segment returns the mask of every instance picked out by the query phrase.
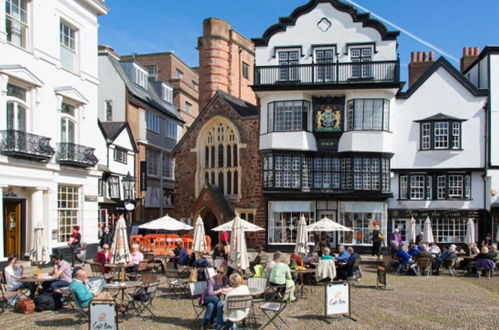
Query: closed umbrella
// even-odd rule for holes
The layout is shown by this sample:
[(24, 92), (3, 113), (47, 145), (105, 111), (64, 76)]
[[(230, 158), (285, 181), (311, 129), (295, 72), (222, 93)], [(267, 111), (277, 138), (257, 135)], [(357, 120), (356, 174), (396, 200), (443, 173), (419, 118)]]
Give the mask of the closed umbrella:
[(214, 231), (220, 232), (221, 231), (231, 231), (233, 227), (233, 223), (235, 222), (235, 219), (239, 218), (243, 231), (248, 232), (253, 232), (266, 230), (264, 228), (260, 227), (242, 219), (241, 220), (238, 216), (236, 218), (230, 221), (211, 229)]
[(498, 223), (496, 237), (496, 241), (499, 242), (499, 225)]
[(294, 252), (298, 254), (301, 253), (307, 254), (308, 240), (308, 232), (305, 217), (301, 216), (298, 226), (297, 233), (297, 238), (295, 247)]
[(474, 222), (470, 217), (467, 222), (466, 233), (465, 240), (464, 242), (469, 246), (473, 243), (475, 243), (475, 229)]
[(194, 226), (193, 242), (193, 246), (192, 250), (195, 252), (202, 252), (206, 250), (207, 246), (205, 234), (204, 224), (202, 218), (199, 216), (196, 221), (195, 228)]
[(353, 231), (353, 230), (338, 223), (333, 221), (333, 220), (326, 217), (323, 218), (323, 219), (308, 226), (307, 227), (307, 231), (322, 232), (344, 231)]
[(129, 264), (131, 261), (131, 257), (128, 242), (127, 233), (127, 229), (124, 217), (120, 216), (115, 229), (113, 242), (111, 247), (111, 251), (113, 256), (112, 263), (119, 264)]
[(430, 217), (427, 217), (424, 223), (423, 235), (423, 239), (422, 241), (426, 243), (434, 243), (434, 239), (432, 231), (431, 222), (429, 218)]
[(236, 270), (246, 270), (249, 266), (249, 262), (244, 231), (242, 221), (244, 221), (237, 216), (233, 221), (232, 232), (230, 242), (230, 250), (228, 258), (228, 266)]
[(50, 260), (48, 246), (47, 247), (43, 226), (39, 223), (34, 229), (32, 240), (32, 247), (30, 251), (30, 259), (34, 264), (38, 265), (48, 263)]
[(412, 217), (409, 225), (406, 232), (406, 238), (408, 242), (408, 243), (412, 241), (412, 242), (416, 242), (416, 220)]

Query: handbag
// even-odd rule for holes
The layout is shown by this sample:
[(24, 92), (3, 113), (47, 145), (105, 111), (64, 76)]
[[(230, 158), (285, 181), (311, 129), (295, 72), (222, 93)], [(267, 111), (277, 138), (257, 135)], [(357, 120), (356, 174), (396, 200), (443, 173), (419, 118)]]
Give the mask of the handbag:
[(16, 302), (14, 306), (14, 311), (18, 313), (25, 314), (29, 314), (34, 313), (35, 309), (35, 304), (33, 300), (28, 298), (21, 298), (16, 301)]

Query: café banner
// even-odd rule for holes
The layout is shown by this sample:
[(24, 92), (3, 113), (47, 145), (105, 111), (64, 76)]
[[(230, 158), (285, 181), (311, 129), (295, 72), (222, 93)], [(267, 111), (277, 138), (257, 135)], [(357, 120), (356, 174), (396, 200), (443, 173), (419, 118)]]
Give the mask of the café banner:
[(431, 218), (458, 218), (462, 219), (473, 218), (480, 218), (483, 214), (483, 210), (439, 210), (417, 209), (389, 209), (388, 212), (390, 218), (409, 218), (413, 217), (416, 219), (423, 219), (427, 217)]

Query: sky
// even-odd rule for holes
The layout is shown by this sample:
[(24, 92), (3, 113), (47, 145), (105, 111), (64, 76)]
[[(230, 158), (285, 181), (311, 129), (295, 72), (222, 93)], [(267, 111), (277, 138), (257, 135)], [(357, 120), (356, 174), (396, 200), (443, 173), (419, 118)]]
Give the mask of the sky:
[[(202, 23), (205, 18), (212, 17), (222, 18), (230, 23), (234, 29), (249, 39), (261, 36), (267, 28), (276, 23), (279, 17), (288, 16), (295, 8), (308, 2), (308, 0), (105, 0), (106, 5), (111, 9), (107, 16), (100, 17), (99, 43), (110, 45), (119, 55), (172, 51), (190, 66), (198, 66), (197, 38), (202, 35)], [(358, 4), (437, 47), (452, 57), (460, 59), (463, 47), (478, 47), (482, 48), (486, 45), (499, 45), (499, 0), (353, 0)], [(402, 79), (405, 79), (411, 51), (430, 51), (430, 48), (401, 33), (398, 39), (400, 56), (402, 67)], [(459, 65), (449, 58), (454, 65)], [(388, 26), (389, 30), (397, 29)]]

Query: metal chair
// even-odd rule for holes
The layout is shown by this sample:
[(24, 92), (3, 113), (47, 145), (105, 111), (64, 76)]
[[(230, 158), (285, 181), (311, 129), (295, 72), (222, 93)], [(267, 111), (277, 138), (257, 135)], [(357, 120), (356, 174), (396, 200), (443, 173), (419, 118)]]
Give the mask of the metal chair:
[(103, 265), (99, 263), (90, 263), (90, 267), (92, 272), (92, 275), (95, 277), (99, 277), (103, 278), (107, 281), (109, 281), (114, 278), (114, 275), (105, 272), (105, 269)]
[(454, 277), (455, 277), (456, 271), (455, 272), (456, 259), (449, 260), (451, 261), (446, 263), (444, 260), (445, 265), (444, 266), (448, 271), (451, 276)]
[(421, 274), (421, 272), (426, 272), (427, 277), (429, 277), (432, 271), (431, 267), (432, 267), (431, 259), (427, 258), (418, 258), (417, 261), (417, 275), (420, 276)]
[(157, 281), (159, 281), (158, 276), (158, 274), (142, 274), (141, 276), (141, 280), (144, 284), (148, 284), (153, 283)]
[(475, 263), (479, 279), (481, 276), (483, 271), (487, 271), (488, 273), (488, 278), (493, 278), (494, 276), (494, 272), (495, 264), (493, 260), (487, 259), (479, 259)]
[(30, 292), (29, 289), (25, 288), (19, 288), (15, 290), (10, 291), (7, 287), (7, 284), (5, 274), (3, 269), (1, 272), (0, 281), (0, 285), (5, 293), (6, 294), (9, 292), (16, 293), (11, 295), (13, 296), (20, 295), (20, 296), (29, 297)]
[(288, 324), (284, 321), (280, 315), (286, 308), (287, 306), (292, 289), (292, 287), (286, 288), (284, 296), (279, 301), (275, 302), (267, 302), (261, 305), (260, 309), (266, 316), (269, 320), (260, 329), (264, 328), (271, 323), (278, 329), (281, 329), (275, 321), (278, 319), (284, 324), (286, 328), (289, 328)]
[(75, 301), (74, 308), (76, 310), (79, 317), (77, 321), (75, 322), (78, 324), (82, 324), (85, 319), (89, 318), (89, 308), (87, 307), (80, 307), (77, 303), (76, 297), (73, 291), (71, 290), (70, 290), (73, 300)]
[(246, 316), (240, 321), (243, 321), (243, 328), (246, 328), (245, 321), (246, 319), (251, 313), (253, 299), (251, 295), (231, 295), (233, 296), (228, 296), (225, 302), (227, 311), (229, 312), (233, 310), (242, 310), (247, 311), (247, 312)]
[[(247, 285), (250, 291), (257, 291), (255, 292), (261, 291), (263, 296), (263, 293), (265, 293), (267, 286), (267, 281), (269, 281), (265, 278), (248, 278), (247, 283)], [(254, 301), (256, 300), (255, 298)]]
[(192, 306), (196, 316), (193, 321), (193, 323), (195, 323), (205, 310), (206, 306), (199, 304), (199, 300), (201, 296), (206, 289), (208, 284), (208, 282), (204, 281), (202, 282), (195, 282), (189, 283), (190, 295)]
[(129, 307), (135, 311), (137, 315), (143, 318), (149, 318), (144, 315), (147, 310), (151, 317), (155, 318), (156, 316), (151, 309), (159, 284), (159, 280), (145, 285), (136, 291), (134, 295), (133, 294), (133, 299), (129, 301)]
[(166, 281), (168, 288), (175, 297), (178, 298), (184, 294), (186, 287), (187, 287), (188, 281), (185, 280), (180, 278), (179, 277), (180, 272), (178, 270), (174, 269), (166, 269), (165, 272)]

